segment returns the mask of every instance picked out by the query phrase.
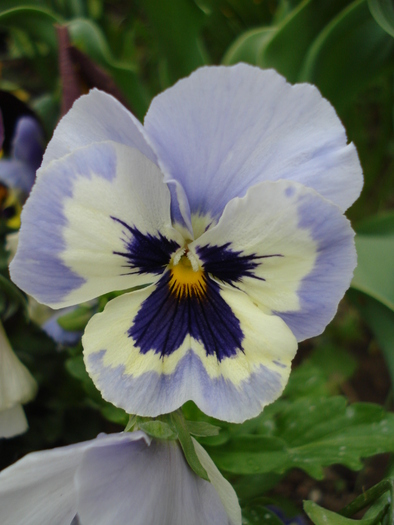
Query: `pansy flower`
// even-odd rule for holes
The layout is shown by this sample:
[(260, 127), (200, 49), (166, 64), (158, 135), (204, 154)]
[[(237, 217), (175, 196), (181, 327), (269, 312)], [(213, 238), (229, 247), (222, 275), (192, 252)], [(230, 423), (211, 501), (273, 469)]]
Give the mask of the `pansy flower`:
[(0, 473), (0, 522), (4, 525), (26, 524), (31, 525), (53, 524), (60, 525), (106, 525), (110, 524), (155, 525), (241, 525), (241, 512), (235, 492), (231, 486), (222, 476), (204, 449), (195, 441), (195, 450), (211, 481), (206, 481), (197, 476), (188, 465), (178, 442), (153, 440), (141, 431), (129, 433), (102, 435), (93, 440), (47, 451), (31, 453)]
[(280, 395), (287, 381), (298, 341), (321, 333), (334, 315), (339, 301), (349, 285), (356, 262), (352, 228), (343, 213), (360, 194), (362, 175), (356, 149), (347, 142), (345, 131), (333, 108), (312, 85), (290, 85), (277, 72), (240, 64), (233, 67), (204, 67), (153, 99), (143, 126), (113, 97), (96, 90), (78, 100), (58, 126), (48, 146), (31, 195), (23, 211), (20, 244), (10, 270), (14, 282), (40, 302), (60, 309), (112, 291), (126, 290), (89, 321), (83, 339), (85, 366), (104, 398), (130, 413), (151, 416), (172, 411), (192, 399), (206, 414), (237, 423), (254, 416)]

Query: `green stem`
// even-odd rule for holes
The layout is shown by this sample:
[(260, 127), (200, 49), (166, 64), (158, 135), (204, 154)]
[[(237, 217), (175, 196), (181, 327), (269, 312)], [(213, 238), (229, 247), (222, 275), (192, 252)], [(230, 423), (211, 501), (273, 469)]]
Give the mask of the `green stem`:
[(390, 491), (391, 498), (390, 511), (390, 525), (394, 525), (393, 516), (394, 511), (393, 506), (392, 500), (394, 493), (394, 481), (391, 479), (385, 479), (376, 485), (372, 487), (365, 492), (359, 496), (352, 502), (341, 510), (339, 514), (345, 517), (350, 517), (371, 504), (387, 491)]

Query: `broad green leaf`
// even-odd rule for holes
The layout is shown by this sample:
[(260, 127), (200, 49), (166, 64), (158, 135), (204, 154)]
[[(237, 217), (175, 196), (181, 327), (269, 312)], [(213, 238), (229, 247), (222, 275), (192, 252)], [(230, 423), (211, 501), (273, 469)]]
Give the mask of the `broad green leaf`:
[(333, 397), (316, 400), (302, 399), (287, 405), (273, 417), (273, 423), (270, 433), (263, 436), (256, 434), (242, 434), (236, 429), (237, 433), (225, 444), (218, 448), (210, 447), (210, 453), (220, 468), (238, 474), (252, 474), (273, 472), (281, 474), (294, 467), (303, 469), (310, 475), (318, 479), (323, 479), (323, 468), (333, 464), (342, 464), (353, 470), (362, 468), (361, 459), (380, 453), (394, 451), (394, 442), (392, 438), (394, 431), (394, 414), (386, 413), (381, 406), (365, 403), (358, 403), (348, 406), (345, 397)]
[(385, 235), (357, 235), (355, 239), (358, 257), (358, 264), (352, 282), (352, 287), (369, 295), (380, 302), (387, 307), (394, 311), (394, 236), (392, 233)]
[(390, 211), (386, 211), (386, 212), (370, 217), (357, 224), (356, 230), (358, 234), (365, 235), (378, 235), (376, 236), (385, 235), (394, 235), (394, 212)]
[(147, 15), (150, 24), (158, 41), (160, 50), (168, 67), (170, 84), (181, 78), (188, 75), (198, 67), (208, 62), (200, 40), (200, 34), (206, 15), (196, 4), (193, 0), (142, 0), (141, 5)]
[(275, 28), (265, 27), (247, 31), (234, 41), (224, 56), (222, 62), (223, 64), (228, 65), (244, 62), (254, 65), (256, 65), (258, 62), (262, 47), (268, 39), (272, 36), (275, 31)]
[(394, 37), (394, 3), (390, 0), (368, 0), (369, 8), (373, 16), (378, 24), (389, 34)]
[(72, 44), (88, 55), (95, 61), (110, 72), (116, 84), (125, 96), (140, 119), (145, 115), (149, 102), (149, 98), (139, 79), (136, 66), (132, 64), (116, 60), (113, 57), (106, 40), (101, 30), (93, 21), (86, 19), (76, 19), (69, 22), (67, 26)]
[(366, 323), (372, 331), (380, 348), (383, 353), (391, 379), (392, 384), (394, 385), (394, 312), (378, 301), (369, 296), (359, 292), (354, 291), (350, 291), (349, 296), (360, 312)]
[(336, 513), (323, 508), (311, 501), (304, 501), (304, 509), (307, 514), (311, 520), (315, 525), (357, 525), (355, 524), (364, 525), (372, 525), (376, 523), (375, 518), (367, 519), (355, 520), (344, 517)]
[(32, 40), (39, 42), (43, 42), (47, 45), (49, 52), (56, 53), (57, 47), (57, 40), (54, 25), (62, 21), (50, 11), (44, 8), (28, 7), (17, 7), (0, 13), (0, 26), (22, 30), (27, 33)]
[(309, 49), (297, 80), (310, 82), (316, 84), (324, 96), (328, 98), (338, 110), (342, 110), (352, 101), (352, 97), (376, 77), (386, 71), (394, 69), (394, 41), (375, 21), (370, 14), (366, 0), (356, 0), (333, 19), (321, 32)]
[(297, 80), (302, 63), (309, 47), (320, 32), (331, 19), (343, 8), (344, 0), (317, 1), (313, 0), (304, 0), (282, 21), (270, 38), (265, 41), (261, 49), (258, 64), (264, 68), (274, 68), (292, 82)]

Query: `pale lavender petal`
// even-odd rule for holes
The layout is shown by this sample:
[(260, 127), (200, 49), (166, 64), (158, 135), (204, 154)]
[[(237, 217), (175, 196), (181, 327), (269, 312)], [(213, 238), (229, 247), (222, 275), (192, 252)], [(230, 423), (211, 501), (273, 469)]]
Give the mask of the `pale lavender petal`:
[(323, 98), (315, 87), (305, 84), (292, 86), (273, 70), (264, 70), (244, 64), (231, 67), (209, 67), (201, 68), (154, 99), (145, 118), (145, 129), (159, 160), (159, 164), (166, 175), (179, 181), (183, 186), (189, 201), (191, 213), (218, 218), (228, 202), (235, 197), (242, 197), (250, 186), (265, 180), (290, 179), (311, 187), (344, 210), (352, 204), (362, 189), (362, 175), (357, 153), (353, 145), (347, 143), (345, 131), (332, 106)]
[(137, 149), (152, 161), (156, 162), (156, 156), (145, 139), (145, 133), (142, 125), (123, 105), (112, 96), (96, 89), (92, 89), (89, 94), (81, 97), (76, 101), (70, 111), (61, 119), (45, 152), (42, 164), (43, 167), (53, 160), (61, 158), (74, 150), (96, 142), (111, 141), (117, 142)]
[(154, 440), (150, 445), (143, 439), (136, 441), (125, 442), (108, 446), (105, 442), (100, 448), (98, 439), (96, 446), (85, 453), (76, 477), (76, 485), (78, 496), (78, 514), (81, 522), (85, 525), (101, 525), (131, 523), (135, 525), (222, 525), (233, 525), (229, 518), (213, 485), (195, 475), (187, 464), (178, 443)]

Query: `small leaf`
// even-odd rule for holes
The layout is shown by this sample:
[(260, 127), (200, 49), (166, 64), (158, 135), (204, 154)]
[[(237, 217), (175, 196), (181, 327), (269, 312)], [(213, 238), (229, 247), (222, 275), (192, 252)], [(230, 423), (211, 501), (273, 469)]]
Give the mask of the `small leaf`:
[(171, 414), (171, 418), (177, 433), (182, 448), (187, 462), (191, 468), (198, 476), (207, 481), (210, 481), (208, 475), (206, 471), (202, 465), (196, 453), (193, 442), (187, 427), (186, 421), (181, 413), (175, 412)]
[(170, 439), (172, 440), (177, 438), (177, 435), (168, 423), (158, 420), (153, 420), (141, 421), (141, 418), (138, 418), (137, 421), (138, 428), (143, 431), (147, 434), (155, 438), (160, 439)]
[(57, 319), (58, 324), (65, 330), (70, 331), (81, 331), (85, 329), (87, 323), (93, 315), (93, 311), (92, 307), (88, 306), (78, 306), (78, 307)]
[(389, 34), (394, 37), (394, 5), (392, 0), (368, 0), (368, 5), (371, 13), (378, 24)]
[(213, 425), (207, 422), (199, 421), (192, 421), (186, 420), (187, 430), (188, 428), (189, 433), (195, 436), (202, 437), (217, 436), (221, 429), (220, 427)]
[(372, 525), (376, 523), (375, 518), (367, 519), (355, 520), (344, 517), (336, 513), (323, 508), (311, 501), (304, 501), (304, 510), (315, 525), (357, 525), (355, 524), (364, 525)]

